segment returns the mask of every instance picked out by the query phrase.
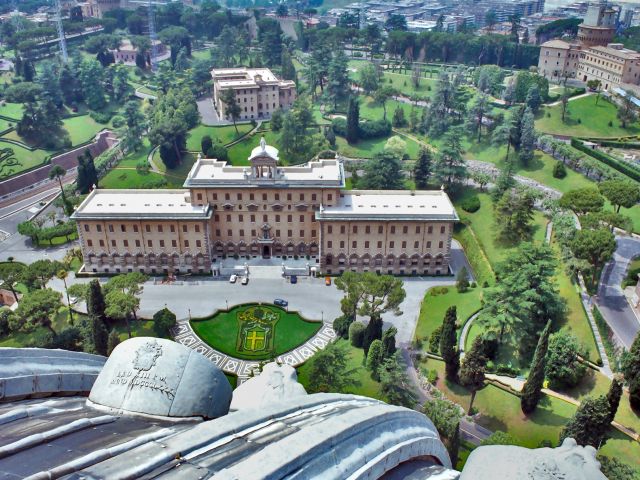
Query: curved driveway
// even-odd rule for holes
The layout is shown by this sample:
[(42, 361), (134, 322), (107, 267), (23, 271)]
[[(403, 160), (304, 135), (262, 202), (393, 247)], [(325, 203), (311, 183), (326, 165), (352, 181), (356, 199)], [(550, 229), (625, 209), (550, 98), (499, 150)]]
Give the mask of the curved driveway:
[(617, 237), (617, 248), (612, 259), (605, 267), (602, 274), (597, 295), (597, 304), (602, 314), (610, 327), (625, 348), (629, 349), (640, 329), (640, 322), (632, 310), (622, 290), (621, 285), (631, 260), (640, 255), (640, 238)]

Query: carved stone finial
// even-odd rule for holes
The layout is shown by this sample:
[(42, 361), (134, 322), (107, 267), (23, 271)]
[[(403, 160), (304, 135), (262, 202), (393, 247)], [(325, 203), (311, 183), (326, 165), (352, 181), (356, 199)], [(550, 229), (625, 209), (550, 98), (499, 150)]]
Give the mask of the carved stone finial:
[(260, 142), (260, 144), (262, 151), (266, 151), (266, 141), (264, 136), (262, 136)]

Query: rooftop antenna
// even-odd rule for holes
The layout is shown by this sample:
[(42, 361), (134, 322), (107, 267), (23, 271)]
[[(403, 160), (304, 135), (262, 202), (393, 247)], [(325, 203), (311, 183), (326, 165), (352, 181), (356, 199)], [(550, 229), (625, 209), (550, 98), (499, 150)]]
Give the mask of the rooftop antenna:
[(63, 28), (62, 17), (62, 9), (61, 0), (56, 0), (56, 23), (57, 31), (59, 39), (60, 51), (63, 63), (67, 64), (68, 60), (68, 56), (65, 36)]
[(150, 54), (151, 60), (151, 67), (153, 72), (157, 71), (157, 65), (155, 40), (157, 39), (155, 28), (154, 0), (149, 0), (148, 7), (148, 23), (149, 35), (151, 46), (151, 50)]

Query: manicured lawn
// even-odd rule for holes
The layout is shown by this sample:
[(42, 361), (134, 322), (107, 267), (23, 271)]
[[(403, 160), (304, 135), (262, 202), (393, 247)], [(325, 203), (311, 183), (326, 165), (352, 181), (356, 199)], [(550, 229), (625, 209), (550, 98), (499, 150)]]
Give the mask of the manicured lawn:
[[(355, 369), (356, 373), (353, 378), (360, 382), (359, 386), (354, 385), (350, 388), (347, 388), (345, 393), (349, 393), (359, 395), (380, 399), (379, 388), (379, 383), (372, 379), (370, 373), (363, 365), (364, 349), (352, 347), (348, 340), (339, 339), (338, 343), (349, 345), (350, 357), (346, 368), (349, 370)], [(306, 389), (309, 382), (309, 373), (314, 361), (314, 356), (309, 360), (297, 368), (298, 376), (298, 380)]]
[(143, 189), (166, 188), (180, 188), (184, 182), (179, 179), (171, 177), (167, 177), (154, 172), (150, 172), (145, 174), (138, 172), (134, 169), (125, 169), (115, 168), (108, 173), (100, 181), (101, 188), (124, 189), (133, 189), (138, 188)]
[(200, 50), (194, 51), (193, 50), (191, 55), (193, 59), (202, 60), (209, 60), (211, 57), (210, 52), (211, 51), (207, 48)]
[(23, 109), (23, 105), (15, 103), (5, 103), (4, 105), (0, 105), (0, 115), (1, 115), (18, 120), (22, 119)]
[[(371, 158), (376, 154), (384, 150), (384, 147), (387, 141), (390, 137), (372, 139), (360, 140), (357, 143), (350, 145), (343, 137), (337, 136), (336, 141), (337, 148), (340, 153), (348, 157), (365, 158)], [(408, 138), (401, 136), (402, 140), (406, 142), (407, 146), (406, 151), (410, 158), (417, 158), (420, 146), (414, 141)]]
[[(460, 208), (461, 198), (453, 202), (456, 207), (459, 215), (463, 221), (471, 226), (492, 267), (504, 260), (510, 251), (514, 250), (518, 246), (506, 244), (496, 237), (497, 229), (492, 200), (489, 194), (485, 193), (477, 193), (481, 205), (480, 209), (473, 213), (466, 212)], [(540, 212), (534, 211), (533, 231), (529, 240), (541, 243), (544, 241), (545, 231), (547, 220)], [(472, 195), (474, 191), (468, 190), (464, 195)]]
[(493, 285), (495, 281), (495, 276), (491, 266), (471, 226), (460, 222), (454, 226), (454, 237), (462, 246), (469, 261), (478, 284), (484, 286), (485, 282), (489, 285)]
[[(131, 335), (133, 337), (157, 337), (153, 329), (153, 320), (147, 320), (141, 319), (137, 321), (133, 320), (130, 321)], [(117, 325), (115, 328), (119, 335), (121, 341), (128, 339), (128, 332), (127, 328), (126, 323), (122, 322), (122, 323)]]
[[(367, 119), (370, 120), (382, 120), (384, 115), (384, 110), (381, 104), (377, 103), (370, 97), (362, 97), (360, 104), (360, 109), (359, 111), (361, 120)], [(387, 115), (387, 120), (391, 121), (395, 110), (398, 107), (402, 108), (404, 111), (405, 120), (409, 120), (411, 111), (414, 107), (410, 104), (399, 102), (390, 98), (385, 104)], [(417, 113), (420, 114), (421, 110)]]
[(0, 149), (9, 148), (13, 150), (15, 158), (21, 164), (13, 167), (7, 167), (0, 176), (2, 178), (19, 173), (27, 169), (43, 164), (46, 159), (50, 154), (50, 153), (44, 150), (37, 149), (31, 152), (27, 149), (16, 145), (3, 142), (0, 142)]
[(103, 129), (107, 128), (107, 125), (99, 124), (88, 115), (79, 116), (68, 118), (63, 120), (64, 126), (69, 133), (71, 141), (74, 146), (88, 141), (93, 139), (97, 133)]
[(151, 147), (149, 142), (147, 138), (144, 138), (143, 143), (143, 147), (137, 151), (130, 153), (119, 162), (118, 167), (131, 167), (135, 168), (139, 163), (143, 162), (147, 162), (147, 157)]
[[(270, 131), (256, 133), (256, 134), (250, 137), (247, 137), (237, 144), (228, 149), (229, 160), (232, 165), (249, 165), (248, 159), (253, 149), (259, 145), (261, 136), (264, 136), (267, 143), (268, 144), (279, 148), (279, 138), (280, 134)], [(297, 163), (305, 163), (308, 159), (302, 159)], [(279, 157), (283, 160), (283, 155), (280, 151)]]
[[(407, 97), (417, 95), (421, 97), (431, 98), (435, 92), (437, 82), (436, 78), (431, 79), (423, 77), (420, 78), (419, 86), (415, 89), (411, 74), (402, 74), (385, 71), (381, 84), (387, 86), (391, 86)], [(359, 82), (359, 76), (355, 77)]]
[(199, 320), (193, 320), (191, 324), (195, 332), (207, 343), (221, 352), (235, 357), (256, 360), (267, 360), (294, 349), (313, 336), (321, 328), (321, 322), (305, 321), (298, 313), (288, 312), (276, 306), (266, 305), (261, 307), (280, 316), (274, 326), (273, 349), (263, 353), (249, 354), (238, 350), (237, 346), (243, 342), (239, 339), (242, 314), (249, 309), (255, 308), (255, 305), (244, 305), (232, 308), (227, 312), (220, 312), (210, 318)]
[(481, 308), (481, 302), (483, 293), (482, 289), (478, 287), (471, 289), (464, 293), (459, 293), (455, 287), (447, 287), (449, 292), (442, 294), (438, 294), (440, 289), (430, 289), (426, 294), (422, 303), (415, 334), (415, 337), (420, 339), (426, 342), (431, 334), (437, 327), (441, 326), (446, 310), (451, 306), (455, 305), (457, 309), (458, 324), (464, 324), (468, 318)]
[(252, 129), (252, 124), (238, 124), (237, 127), (239, 132), (237, 135), (233, 125), (227, 126), (215, 127), (200, 125), (189, 131), (187, 142), (187, 149), (190, 151), (201, 151), (201, 140), (203, 136), (208, 135), (212, 138), (213, 141), (225, 145), (240, 137), (244, 134)]
[(12, 127), (15, 127), (16, 123), (15, 121), (9, 121), (2, 118), (0, 118), (0, 132), (2, 132)]
[(75, 231), (68, 236), (69, 237), (63, 236), (53, 237), (49, 242), (49, 240), (38, 242), (38, 246), (42, 247), (46, 247), (57, 246), (72, 242), (78, 238), (78, 233)]
[(183, 154), (182, 163), (175, 168), (171, 169), (167, 169), (166, 165), (161, 160), (159, 149), (154, 152), (153, 161), (157, 167), (166, 177), (169, 182), (176, 183), (183, 183), (196, 160), (197, 160), (197, 154), (189, 152)]
[[(640, 127), (636, 124), (623, 129), (617, 117), (617, 110), (614, 105), (601, 98), (596, 106), (596, 96), (594, 95), (568, 102), (570, 115), (562, 123), (561, 114), (561, 105), (543, 108), (536, 121), (536, 129), (541, 132), (584, 137), (613, 137), (633, 135), (640, 133)], [(610, 121), (613, 126), (608, 126)], [(550, 117), (546, 116), (549, 112)]]

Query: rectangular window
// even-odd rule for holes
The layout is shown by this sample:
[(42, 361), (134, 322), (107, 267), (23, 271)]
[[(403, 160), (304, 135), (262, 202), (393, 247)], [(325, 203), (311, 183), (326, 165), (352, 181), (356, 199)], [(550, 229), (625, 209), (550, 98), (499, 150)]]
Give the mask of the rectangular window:
[(353, 233), (356, 234), (357, 234), (358, 229), (356, 225), (354, 225), (353, 228)]
[(162, 239), (158, 242), (160, 242), (160, 247), (163, 248), (165, 247), (165, 243), (163, 239)]
[(201, 193), (197, 193), (197, 200), (200, 201), (202, 200), (202, 195)]
[(278, 201), (280, 200), (280, 196), (279, 193), (275, 193), (275, 200)]
[(230, 237), (232, 236), (232, 230), (228, 229), (227, 232), (227, 236)]
[(214, 199), (212, 200), (217, 200), (217, 193), (213, 193), (212, 198)]
[(287, 196), (287, 200), (290, 201), (292, 200), (292, 196), (291, 193), (288, 193)]
[(432, 234), (433, 232), (433, 226), (429, 226), (428, 229), (428, 234)]
[(152, 240), (148, 240), (147, 244), (149, 248), (152, 248)]
[(332, 194), (328, 194), (328, 201), (332, 201)]
[(243, 222), (243, 215), (239, 215), (239, 222)]
[(252, 193), (250, 193), (250, 200), (254, 200), (254, 194)]
[(128, 247), (129, 246), (128, 242), (129, 241), (125, 239), (124, 241), (123, 239), (123, 245), (124, 247)]
[(123, 224), (121, 224), (121, 232), (126, 232), (126, 226)]
[(312, 201), (316, 201), (317, 196), (314, 192), (312, 195)]
[(378, 229), (378, 234), (382, 234), (383, 232), (383, 226), (379, 226)]
[(183, 233), (187, 233), (188, 229), (187, 225), (185, 223), (184, 225), (183, 223), (182, 228)]
[(340, 248), (343, 249), (345, 244), (345, 243), (344, 241), (340, 241)]
[(370, 244), (370, 242), (369, 241), (365, 241), (365, 245), (364, 243), (365, 249), (368, 249)]
[(268, 222), (268, 217), (265, 213), (265, 215), (263, 215), (263, 222), (266, 223)]
[(255, 223), (255, 215), (251, 214), (253, 215), (250, 215), (250, 221), (253, 223)]
[(300, 230), (300, 237), (304, 237), (305, 235), (305, 234), (304, 230)]
[(148, 233), (150, 233), (151, 230), (150, 225), (145, 225), (145, 231)]
[(406, 241), (402, 241), (401, 247), (402, 249), (406, 249), (407, 242)]
[(230, 195), (229, 193), (225, 193), (225, 200), (230, 200)]
[(382, 241), (378, 241), (377, 246), (378, 249), (381, 249), (382, 247)]
[(237, 193), (237, 200), (242, 200), (242, 195), (241, 193)]
[(414, 244), (414, 249), (418, 249), (419, 247), (419, 241), (415, 241)]
[(432, 242), (431, 241), (427, 241), (427, 248), (430, 249), (431, 247)]
[(102, 230), (102, 229), (101, 225), (97, 224), (99, 225), (96, 225), (96, 228), (97, 232), (101, 232)]
[(135, 244), (137, 248), (138, 247), (139, 249), (140, 245), (141, 247), (140, 240), (135, 240)]
[(196, 247), (199, 248), (201, 247), (201, 240), (196, 240)]
[(173, 225), (170, 225), (170, 231), (171, 233), (175, 233), (175, 225), (171, 224)]
[(330, 224), (327, 228), (327, 232), (328, 234), (332, 234), (332, 227)]
[(263, 193), (262, 198), (263, 201), (267, 201), (267, 194), (265, 193)]
[(104, 247), (104, 242), (101, 238), (99, 241), (99, 245), (100, 247)]
[(276, 237), (280, 237), (280, 231), (278, 228), (276, 231)]
[(288, 231), (287, 235), (289, 239), (290, 238), (294, 235), (292, 235), (292, 230), (288, 230)]
[(403, 234), (408, 234), (408, 226), (403, 226)]
[(280, 215), (276, 215), (275, 218), (276, 223), (279, 223), (280, 221)]
[(346, 227), (343, 225), (341, 225), (340, 229), (340, 233), (343, 234), (347, 233), (346, 232)]
[(443, 248), (443, 241), (440, 241), (439, 244), (439, 248)]
[(390, 241), (389, 244), (389, 248), (394, 248), (394, 241)]
[(162, 225), (158, 225), (158, 232), (161, 233), (163, 232), (163, 228)]
[(177, 248), (177, 242), (176, 240), (172, 240), (172, 246), (173, 248)]
[(365, 228), (365, 232), (366, 234), (370, 234), (370, 226), (366, 226)]
[(317, 234), (316, 230), (312, 230), (311, 233), (311, 237), (315, 238), (316, 236), (316, 232)]
[(300, 222), (304, 222), (304, 215), (300, 215)]
[(421, 233), (421, 229), (420, 226), (416, 226), (416, 234), (420, 234)]
[(445, 233), (446, 229), (446, 227), (445, 226), (441, 226), (440, 233), (443, 234)]
[(292, 222), (292, 215), (288, 215), (287, 218), (287, 222), (290, 223)]
[(214, 217), (215, 222), (219, 222), (220, 220), (220, 216), (216, 214)]
[(111, 224), (109, 224), (108, 227), (108, 231), (111, 233), (115, 232), (114, 231), (113, 225)]
[(391, 226), (390, 232), (391, 234), (395, 234), (395, 226)]
[(300, 199), (302, 202), (305, 198), (304, 194), (302, 192), (300, 195)]
[(216, 237), (220, 237), (221, 235), (221, 231), (220, 229), (216, 229)]
[(133, 229), (134, 233), (138, 233), (138, 225), (133, 225)]
[(331, 249), (332, 247), (332, 241), (328, 241), (327, 244), (327, 248)]
[(256, 231), (257, 230), (253, 229), (251, 231), (251, 236), (254, 237), (256, 236)]
[(226, 215), (226, 221), (230, 223), (231, 221), (231, 215)]
[(244, 229), (240, 229), (239, 231), (239, 235), (242, 237), (244, 237)]
[(92, 247), (93, 246), (92, 241), (93, 240), (89, 239), (87, 241), (87, 245), (88, 247)]
[(90, 230), (90, 228), (88, 224), (84, 224), (84, 228), (85, 232), (89, 232)]
[(353, 249), (357, 248), (357, 241), (352, 241), (352, 248), (355, 248)]

